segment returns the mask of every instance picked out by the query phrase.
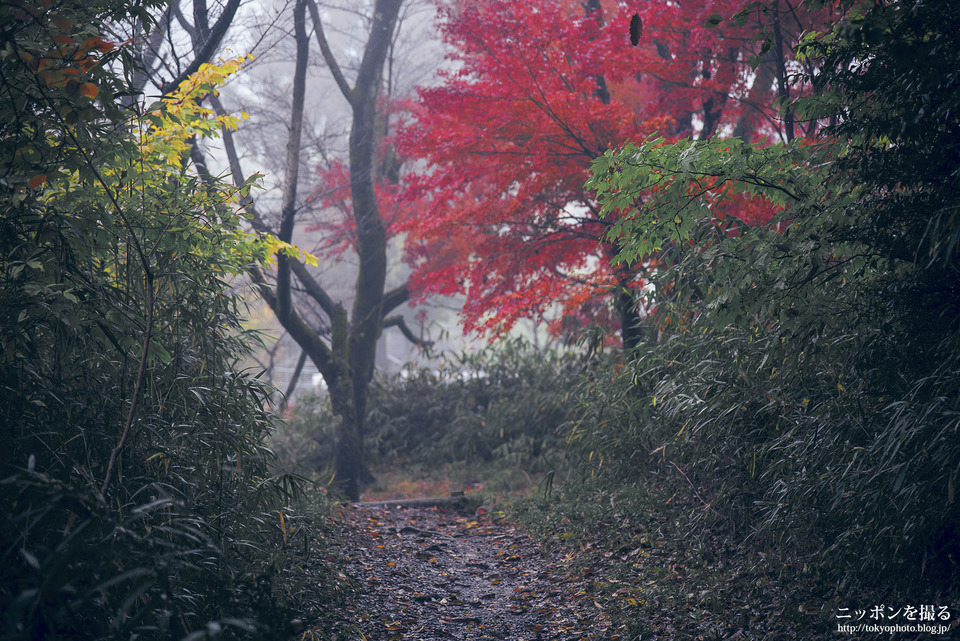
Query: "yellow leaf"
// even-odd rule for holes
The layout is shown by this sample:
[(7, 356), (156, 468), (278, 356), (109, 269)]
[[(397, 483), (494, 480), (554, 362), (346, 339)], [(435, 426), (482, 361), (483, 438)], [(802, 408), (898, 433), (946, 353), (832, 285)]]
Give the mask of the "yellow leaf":
[(301, 256), (304, 261), (307, 265), (317, 267), (319, 263), (317, 257), (311, 253), (301, 250)]

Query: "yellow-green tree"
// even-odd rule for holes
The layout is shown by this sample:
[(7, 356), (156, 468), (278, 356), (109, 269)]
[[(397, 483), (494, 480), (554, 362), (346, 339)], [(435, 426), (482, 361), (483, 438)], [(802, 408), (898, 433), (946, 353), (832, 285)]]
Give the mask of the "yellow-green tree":
[(270, 477), (271, 454), (263, 443), (270, 426), (262, 385), (237, 369), (251, 342), (241, 326), (243, 307), (230, 282), (253, 262), (268, 262), (276, 251), (298, 253), (275, 239), (243, 234), (239, 201), (251, 184), (230, 185), (204, 179), (188, 161), (191, 140), (235, 126), (236, 120), (200, 108), (198, 100), (240, 67), (240, 60), (200, 68), (175, 91), (139, 116), (120, 110), (116, 96), (125, 91), (122, 48), (108, 37), (106, 25), (124, 19), (149, 20), (151, 4), (108, 2), (73, 6), (40, 1), (0, 4), (0, 412), (0, 503), (5, 507), (0, 532), (0, 625), (14, 638), (182, 638), (195, 632), (233, 626), (241, 634), (261, 634), (279, 614), (268, 587), (276, 560), (278, 510), (289, 501), (290, 483)]

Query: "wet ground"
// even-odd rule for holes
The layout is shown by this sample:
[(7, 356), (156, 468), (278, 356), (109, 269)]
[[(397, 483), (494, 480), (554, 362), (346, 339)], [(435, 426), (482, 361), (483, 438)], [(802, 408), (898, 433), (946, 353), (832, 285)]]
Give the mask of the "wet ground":
[(365, 587), (346, 611), (346, 616), (369, 641), (408, 639), (428, 640), (451, 639), (570, 640), (617, 639), (603, 610), (591, 597), (591, 584), (569, 574), (563, 553), (544, 550), (527, 535), (507, 524), (491, 522), (486, 515), (468, 515), (441, 508), (416, 508), (392, 506), (366, 506), (358, 505), (344, 509), (344, 551), (350, 561), (345, 571)]

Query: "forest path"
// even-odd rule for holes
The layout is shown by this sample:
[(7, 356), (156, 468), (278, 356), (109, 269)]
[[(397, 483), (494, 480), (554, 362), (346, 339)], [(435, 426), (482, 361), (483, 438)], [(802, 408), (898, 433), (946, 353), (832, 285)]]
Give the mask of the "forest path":
[(544, 549), (523, 532), (510, 525), (490, 522), (483, 516), (468, 516), (453, 509), (355, 504), (344, 509), (344, 551), (349, 561), (344, 571), (364, 586), (347, 610), (346, 616), (369, 641), (412, 639), (427, 641), (453, 639), (568, 640), (617, 639), (606, 616), (590, 596), (591, 586), (569, 573), (564, 556)]

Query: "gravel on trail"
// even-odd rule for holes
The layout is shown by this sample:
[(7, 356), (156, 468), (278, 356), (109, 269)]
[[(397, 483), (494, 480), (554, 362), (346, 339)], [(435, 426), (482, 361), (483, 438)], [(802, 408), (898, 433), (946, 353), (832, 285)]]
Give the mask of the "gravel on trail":
[(343, 509), (344, 554), (349, 561), (344, 571), (363, 587), (344, 612), (345, 623), (356, 627), (368, 641), (414, 639), (426, 641), (454, 639), (473, 640), (498, 639), (523, 640), (594, 640), (619, 638), (603, 610), (591, 597), (592, 585), (569, 570), (567, 558), (559, 551), (548, 551), (515, 526), (488, 520), (486, 515), (467, 515), (453, 509), (355, 504)]

